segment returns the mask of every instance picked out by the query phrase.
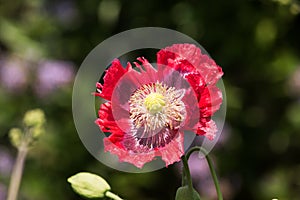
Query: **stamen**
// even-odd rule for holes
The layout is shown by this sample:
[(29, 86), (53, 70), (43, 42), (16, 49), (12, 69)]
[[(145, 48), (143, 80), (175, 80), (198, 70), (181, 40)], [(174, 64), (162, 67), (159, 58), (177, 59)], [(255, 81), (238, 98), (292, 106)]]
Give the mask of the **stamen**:
[(158, 82), (156, 83), (146, 84), (142, 86), (133, 93), (129, 101), (130, 111), (130, 118), (133, 124), (132, 129), (132, 134), (137, 140), (139, 145), (146, 146), (149, 148), (154, 148), (164, 146), (169, 143), (176, 134), (182, 123), (186, 117), (186, 112), (184, 103), (182, 101), (185, 91), (184, 89), (177, 90), (173, 87), (169, 87), (164, 84)]

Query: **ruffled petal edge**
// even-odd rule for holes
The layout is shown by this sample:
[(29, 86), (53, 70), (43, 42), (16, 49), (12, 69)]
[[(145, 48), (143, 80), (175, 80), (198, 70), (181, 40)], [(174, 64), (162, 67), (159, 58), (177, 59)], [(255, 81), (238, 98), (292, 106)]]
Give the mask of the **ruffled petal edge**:
[(123, 67), (118, 59), (114, 59), (111, 65), (106, 71), (105, 76), (104, 74), (103, 80), (104, 84), (96, 83), (97, 91), (97, 92), (93, 95), (101, 97), (107, 100), (111, 100), (111, 97), (114, 89), (117, 83), (122, 76), (128, 71), (132, 69), (131, 65), (132, 64), (128, 63), (126, 68), (123, 68)]
[(206, 85), (216, 84), (217, 82), (223, 75), (222, 68), (217, 65), (209, 56), (202, 53), (200, 48), (193, 44), (175, 44), (160, 50), (157, 54), (157, 61), (158, 65), (165, 65), (174, 68), (174, 69), (186, 74), (190, 73), (194, 73), (196, 72), (200, 74), (205, 82)]
[(180, 161), (181, 157), (184, 153), (184, 144), (183, 142), (184, 138), (183, 133), (178, 133), (174, 139), (168, 144), (165, 146), (161, 148), (157, 148), (147, 152), (136, 153), (130, 150), (127, 150), (123, 145), (119, 145), (121, 140), (124, 140), (124, 135), (123, 133), (123, 138), (117, 138), (118, 140), (116, 140), (116, 137), (113, 133), (110, 137), (104, 138), (104, 149), (105, 151), (118, 156), (120, 162), (127, 162), (132, 164), (139, 168), (143, 167), (145, 163), (147, 163), (151, 161), (157, 156), (161, 156), (162, 160), (165, 162), (166, 166), (170, 165), (176, 162)]
[(209, 139), (210, 140), (214, 140), (215, 137), (218, 130), (216, 125), (214, 121), (212, 119), (208, 118), (203, 118), (195, 127), (195, 128), (197, 135), (202, 135)]

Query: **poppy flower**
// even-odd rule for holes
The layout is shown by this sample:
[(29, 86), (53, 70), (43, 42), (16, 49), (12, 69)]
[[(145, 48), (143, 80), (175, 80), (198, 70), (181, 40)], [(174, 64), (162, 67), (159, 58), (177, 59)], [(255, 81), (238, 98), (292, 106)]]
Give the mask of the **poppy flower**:
[(223, 74), (222, 69), (208, 56), (202, 53), (200, 49), (192, 44), (175, 44), (160, 50), (157, 54), (157, 64), (151, 64), (144, 57), (136, 58), (138, 62), (134, 62), (135, 69), (129, 62), (125, 69), (117, 58), (115, 59), (107, 70), (103, 78), (103, 84), (96, 83), (97, 91), (95, 95), (101, 97), (108, 101), (101, 105), (98, 112), (99, 118), (95, 121), (102, 131), (111, 134), (104, 139), (104, 150), (118, 156), (120, 161), (131, 163), (137, 167), (142, 168), (144, 164), (151, 161), (157, 156), (161, 157), (167, 166), (175, 162), (179, 161), (184, 152), (184, 131), (188, 130), (213, 140), (217, 131), (216, 123), (210, 117), (219, 109), (222, 102), (222, 93), (216, 86), (216, 84)]

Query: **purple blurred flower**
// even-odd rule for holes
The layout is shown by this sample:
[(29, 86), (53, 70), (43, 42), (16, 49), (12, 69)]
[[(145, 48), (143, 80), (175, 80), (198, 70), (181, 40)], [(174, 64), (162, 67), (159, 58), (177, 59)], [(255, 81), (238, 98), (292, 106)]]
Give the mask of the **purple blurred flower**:
[(35, 89), (38, 96), (42, 97), (46, 96), (57, 89), (57, 88), (62, 87), (72, 82), (75, 75), (74, 66), (71, 62), (66, 61), (48, 60), (43, 62), (39, 65), (39, 66), (37, 70), (37, 83)]
[(0, 200), (5, 200), (6, 198), (6, 186), (0, 183)]
[(206, 159), (203, 158), (199, 156), (203, 154), (200, 154), (195, 153), (190, 156), (189, 161), (190, 172), (193, 179), (194, 185), (197, 190), (202, 194), (205, 196), (210, 198), (215, 197), (215, 189), (208, 164), (206, 160)]
[[(203, 156), (202, 154), (193, 153), (190, 157), (188, 162), (189, 164), (190, 172), (193, 180), (193, 184), (196, 190), (199, 191), (200, 195), (205, 197), (208, 199), (217, 199), (217, 195), (215, 187), (210, 171), (208, 164), (206, 160)], [(224, 199), (232, 199), (234, 193), (232, 185), (228, 180), (224, 179), (219, 181), (221, 187)]]
[(8, 151), (4, 148), (0, 146), (0, 176), (7, 177), (10, 175), (13, 165), (14, 162), (12, 157)]
[[(206, 160), (203, 156), (204, 155), (194, 152), (190, 157), (188, 161), (190, 170), (191, 176), (193, 180), (193, 184), (196, 190), (200, 192), (200, 194), (204, 194), (207, 197), (211, 197), (211, 191), (213, 191), (214, 187), (211, 176), (210, 172), (209, 167)], [(183, 164), (179, 164), (180, 168), (179, 168), (181, 171), (182, 165)]]
[(8, 91), (14, 93), (19, 92), (26, 88), (28, 79), (27, 77), (26, 68), (25, 64), (21, 61), (16, 59), (13, 59), (9, 60), (0, 60), (0, 81), (4, 88)]
[(60, 23), (69, 28), (75, 27), (73, 26), (80, 21), (79, 16), (78, 9), (73, 0), (64, 0), (56, 3), (50, 7), (47, 7), (48, 11), (50, 15), (55, 17)]
[(194, 153), (190, 156), (188, 164), (189, 162), (189, 164), (191, 176), (197, 181), (198, 179), (202, 179), (200, 180), (203, 181), (209, 178), (210, 178), (210, 172), (209, 167), (206, 160), (204, 158), (200, 158), (200, 155), (196, 153)]
[(205, 194), (205, 196), (211, 197), (211, 195), (210, 190), (211, 192), (213, 188), (214, 190), (214, 185), (210, 183), (212, 183), (212, 181), (208, 164), (207, 163), (206, 159), (202, 158), (202, 155), (200, 159), (200, 154), (195, 153), (191, 155), (189, 161), (190, 172), (194, 183), (195, 188), (203, 194)]

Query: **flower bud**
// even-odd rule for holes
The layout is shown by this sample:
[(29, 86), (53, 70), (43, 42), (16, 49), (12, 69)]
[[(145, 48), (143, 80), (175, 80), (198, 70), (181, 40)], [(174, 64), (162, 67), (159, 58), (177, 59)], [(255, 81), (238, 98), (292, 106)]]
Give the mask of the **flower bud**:
[(105, 196), (105, 192), (111, 189), (108, 183), (101, 177), (91, 173), (85, 172), (81, 172), (77, 174), (72, 176), (73, 177), (68, 178), (68, 181), (71, 185), (74, 191), (83, 196), (89, 198), (101, 198)]
[(42, 134), (45, 132), (44, 128), (40, 126), (36, 127), (32, 130), (32, 138), (36, 139)]
[(195, 189), (193, 189), (193, 193), (192, 195), (188, 187), (189, 186), (184, 186), (179, 188), (178, 187), (178, 191), (177, 189), (175, 200), (200, 200), (200, 197), (198, 193)]
[(46, 121), (44, 112), (40, 109), (33, 109), (35, 110), (31, 110), (26, 112), (24, 117), (23, 120), (24, 124), (29, 127), (32, 126), (42, 126), (45, 122)]
[(17, 128), (13, 128), (11, 129), (10, 129), (9, 133), (9, 137), (12, 144), (14, 146), (18, 148), (20, 145), (22, 140), (23, 134), (21, 130), (22, 129)]

